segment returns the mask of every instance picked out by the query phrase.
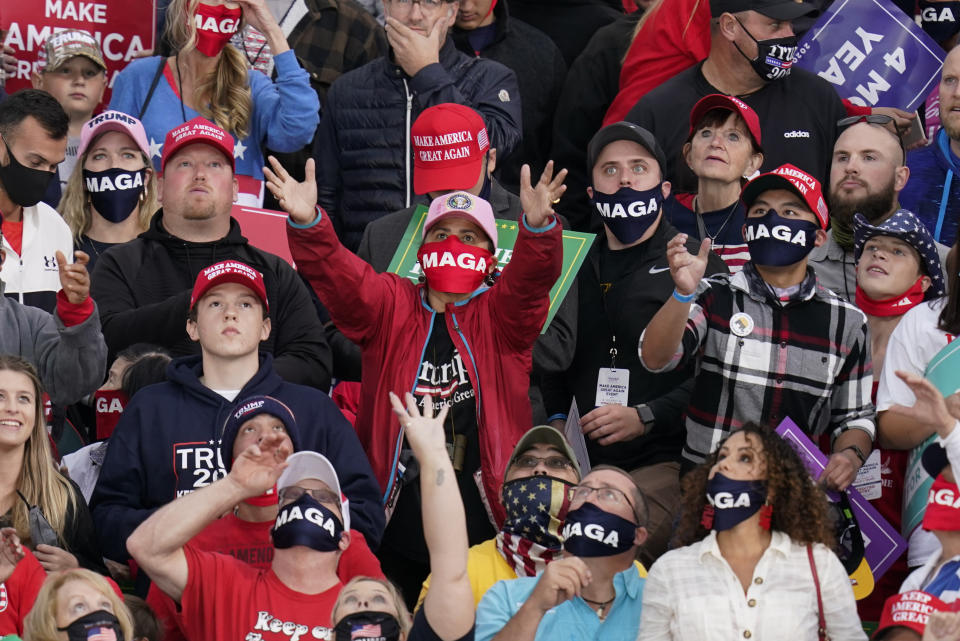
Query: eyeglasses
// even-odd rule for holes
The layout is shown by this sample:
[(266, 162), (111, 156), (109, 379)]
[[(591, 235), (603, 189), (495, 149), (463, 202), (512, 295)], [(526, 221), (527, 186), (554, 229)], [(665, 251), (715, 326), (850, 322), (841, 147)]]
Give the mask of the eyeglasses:
[(446, 3), (445, 0), (390, 0), (395, 4), (400, 6), (408, 10), (411, 9), (413, 4), (421, 4), (422, 9), (424, 7), (430, 10), (434, 10), (440, 7)]
[(871, 114), (869, 115), (850, 116), (842, 119), (837, 122), (837, 129), (842, 130), (848, 127), (862, 122), (880, 125), (886, 127), (889, 125), (893, 127), (888, 129), (896, 136), (905, 160), (906, 152), (903, 140), (903, 135), (906, 131), (901, 131), (900, 127), (896, 124), (895, 120), (892, 116), (881, 114)]
[(593, 487), (585, 485), (578, 485), (573, 489), (571, 503), (583, 503), (596, 491), (598, 503), (609, 508), (614, 508), (619, 507), (625, 504), (630, 508), (639, 524), (640, 520), (635, 506), (627, 497), (625, 493), (618, 489), (610, 487)]
[(522, 469), (534, 469), (542, 462), (551, 470), (560, 471), (574, 468), (570, 460), (562, 456), (538, 457), (530, 455), (521, 455), (514, 459), (513, 464)]
[(296, 486), (290, 486), (280, 490), (279, 496), (282, 501), (292, 502), (300, 499), (304, 494), (308, 494), (317, 501), (323, 504), (340, 506), (340, 499), (335, 493), (327, 489), (309, 489)]

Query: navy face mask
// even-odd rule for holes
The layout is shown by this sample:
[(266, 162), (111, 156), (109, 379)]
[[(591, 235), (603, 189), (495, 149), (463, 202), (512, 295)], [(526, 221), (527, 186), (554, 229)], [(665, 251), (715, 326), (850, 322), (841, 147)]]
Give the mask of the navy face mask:
[(714, 509), (713, 530), (720, 531), (730, 529), (759, 511), (766, 499), (767, 493), (767, 481), (751, 480), (733, 480), (718, 472), (708, 482), (706, 490), (708, 502)]
[(640, 239), (656, 220), (661, 211), (664, 198), (661, 185), (659, 184), (651, 189), (640, 191), (627, 187), (622, 187), (614, 194), (605, 194), (593, 188), (593, 195), (590, 200), (604, 224), (621, 243), (628, 244)]
[(603, 557), (617, 555), (633, 548), (637, 524), (614, 514), (605, 511), (591, 503), (585, 503), (578, 508), (568, 512), (563, 530), (564, 550), (572, 555), (580, 557)]
[(285, 549), (298, 545), (302, 545), (318, 551), (325, 552), (337, 550), (343, 531), (343, 526), (338, 516), (311, 496), (306, 493), (297, 500), (281, 508), (274, 526), (271, 531), (274, 547), (278, 549)]
[(960, 2), (956, 1), (944, 2), (932, 2), (928, 0), (920, 0), (919, 4), (922, 29), (934, 40), (938, 43), (944, 43), (957, 33), (960, 29)]
[(804, 259), (815, 246), (816, 232), (821, 227), (812, 221), (785, 218), (779, 215), (776, 210), (770, 209), (763, 217), (747, 218), (744, 231), (744, 239), (748, 246), (752, 263), (765, 266), (785, 266), (794, 264)]
[(146, 170), (129, 171), (118, 168), (112, 168), (107, 170), (96, 172), (84, 169), (83, 176), (86, 189), (90, 195), (92, 206), (101, 216), (112, 223), (120, 223), (127, 219), (135, 209), (144, 190)]

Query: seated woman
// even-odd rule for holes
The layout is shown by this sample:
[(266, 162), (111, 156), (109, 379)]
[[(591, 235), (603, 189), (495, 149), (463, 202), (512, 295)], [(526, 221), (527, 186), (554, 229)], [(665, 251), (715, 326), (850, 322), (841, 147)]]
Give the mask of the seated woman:
[(43, 391), (36, 371), (30, 363), (16, 356), (0, 355), (0, 521), (15, 528), (18, 536), (32, 551), (47, 571), (52, 572), (81, 566), (104, 571), (96, 542), (92, 520), (79, 488), (57, 471), (52, 458), (44, 417)]
[(699, 179), (697, 193), (677, 193), (664, 204), (665, 216), (678, 230), (700, 240), (710, 236), (713, 250), (725, 261), (732, 272), (736, 273), (751, 256), (741, 234), (747, 213), (740, 199), (742, 185), (762, 166), (761, 132), (758, 116), (749, 106), (734, 97), (711, 93), (697, 102), (690, 114), (691, 130), (682, 151), (685, 162)]
[[(168, 131), (201, 115), (230, 133), (236, 140), (234, 151), (241, 204), (259, 206), (263, 200), (262, 145), (282, 153), (296, 151), (311, 142), (319, 121), (319, 101), (306, 72), (300, 66), (276, 20), (264, 1), (257, 0), (172, 0), (166, 12), (167, 36), (176, 53), (168, 59), (157, 56), (133, 61), (116, 77), (110, 108), (136, 116), (143, 121), (155, 167), (160, 170), (161, 148)], [(249, 68), (243, 54), (227, 43), (245, 21), (263, 34), (272, 52), (276, 70), (276, 80)]]
[(149, 221), (158, 207), (156, 174), (150, 161), (149, 146), (142, 123), (134, 117), (115, 111), (106, 111), (86, 122), (82, 127), (77, 163), (69, 179), (58, 209), (73, 233), (74, 248), (89, 254), (88, 270), (92, 273), (96, 260), (101, 254), (114, 245), (130, 241), (149, 227)]
[(356, 576), (343, 587), (333, 607), (331, 618), (337, 641), (382, 638), (401, 641), (448, 641), (473, 639), (474, 623), (474, 600), (467, 572), (467, 536), (465, 514), (446, 447), (444, 421), (450, 406), (445, 406), (434, 418), (429, 395), (422, 416), (413, 395), (406, 393), (406, 408), (393, 392), (389, 398), (420, 465), (420, 482), (423, 528), (429, 555), (432, 578), (422, 606), (412, 618), (399, 591), (389, 581)]
[(813, 482), (796, 452), (774, 432), (750, 422), (728, 437), (707, 461), (690, 472), (683, 480), (683, 510), (676, 537), (681, 547), (665, 553), (650, 569), (644, 589), (638, 641), (666, 640), (693, 641), (715, 638), (754, 638), (769, 641), (818, 638), (818, 629), (822, 624), (831, 641), (867, 640), (857, 616), (855, 601), (848, 576), (836, 555), (830, 549), (835, 543), (825, 495)]
[(104, 577), (88, 570), (75, 568), (52, 576), (44, 585), (37, 596), (34, 606), (25, 619), (24, 639), (31, 641), (61, 641), (77, 639), (114, 639), (121, 641), (134, 639), (132, 617), (118, 594)]

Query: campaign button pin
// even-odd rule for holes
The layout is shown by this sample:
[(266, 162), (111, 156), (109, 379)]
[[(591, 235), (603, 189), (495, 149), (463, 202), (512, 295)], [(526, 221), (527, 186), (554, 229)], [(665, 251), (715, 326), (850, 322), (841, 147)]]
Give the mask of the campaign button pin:
[(730, 320), (730, 328), (733, 333), (740, 337), (745, 337), (752, 333), (755, 326), (754, 320), (747, 314), (743, 312), (740, 312), (733, 315)]

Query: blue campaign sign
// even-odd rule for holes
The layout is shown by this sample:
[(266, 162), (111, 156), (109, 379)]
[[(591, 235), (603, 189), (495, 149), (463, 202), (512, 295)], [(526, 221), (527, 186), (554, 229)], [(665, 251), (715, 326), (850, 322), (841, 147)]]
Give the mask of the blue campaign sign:
[(910, 18), (889, 0), (837, 0), (820, 18), (799, 44), (795, 64), (834, 84), (840, 96), (862, 106), (894, 107), (914, 111), (939, 82), (939, 75), (945, 54), (941, 48)]

